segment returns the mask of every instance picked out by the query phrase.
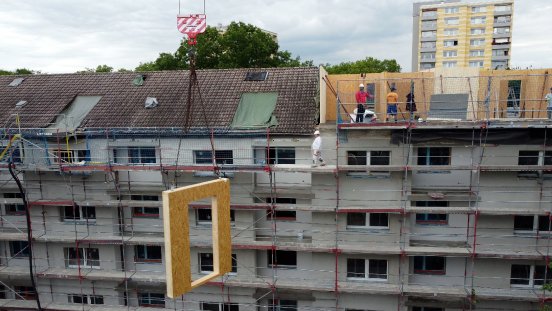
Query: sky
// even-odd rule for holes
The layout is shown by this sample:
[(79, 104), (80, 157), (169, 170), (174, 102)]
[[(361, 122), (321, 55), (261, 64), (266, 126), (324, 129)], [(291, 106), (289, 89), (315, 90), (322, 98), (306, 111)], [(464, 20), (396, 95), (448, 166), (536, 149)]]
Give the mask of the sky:
[[(179, 8), (179, 0), (0, 0), (0, 69), (11, 70), (18, 68), (27, 68), (45, 73), (69, 73), (106, 64), (115, 68), (133, 69), (142, 62), (152, 61), (162, 52), (175, 52), (182, 36), (176, 28), (176, 18)], [(315, 64), (336, 64), (341, 62), (358, 60), (370, 56), (382, 59), (396, 59), (405, 71), (411, 70), (412, 21), (412, 0), (366, 0), (362, 1), (344, 0), (206, 0), (207, 23), (212, 26), (225, 25), (233, 21), (241, 21), (277, 33), (280, 47), (305, 60), (313, 60)], [(552, 0), (516, 0), (514, 11), (513, 42), (511, 66), (525, 68), (552, 68)], [(180, 13), (203, 13), (203, 0), (180, 0)]]

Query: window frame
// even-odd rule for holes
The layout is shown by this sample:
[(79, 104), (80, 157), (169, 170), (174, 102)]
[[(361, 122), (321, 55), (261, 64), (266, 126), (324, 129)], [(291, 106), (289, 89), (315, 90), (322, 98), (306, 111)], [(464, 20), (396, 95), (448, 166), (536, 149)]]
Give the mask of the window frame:
[[(158, 160), (157, 153), (157, 148), (152, 146), (130, 146), (132, 147), (127, 147), (128, 163), (133, 165), (142, 164), (142, 165), (147, 164), (157, 164)], [(151, 153), (153, 150), (153, 156), (147, 152)]]
[[(379, 230), (386, 230), (390, 229), (390, 224), (389, 213), (376, 213), (372, 212), (370, 213), (347, 213), (346, 226), (347, 229), (358, 229)], [(371, 214), (378, 215), (386, 215), (387, 221), (387, 225), (383, 226), (375, 225), (371, 225), (372, 221)], [(350, 225), (350, 215), (358, 215), (356, 216), (364, 215), (364, 221), (365, 225)]]
[[(541, 215), (514, 215), (514, 224), (513, 229), (515, 234), (536, 234), (537, 232), (540, 234), (552, 234), (552, 221), (551, 216)], [(532, 217), (532, 229), (516, 229), (516, 217)], [(541, 222), (543, 219), (548, 220), (548, 224), (549, 230), (541, 230)]]
[[(446, 257), (442, 256), (414, 256), (413, 259), (413, 270), (414, 274), (425, 275), (446, 275)], [(441, 269), (428, 269), (427, 266), (428, 264), (427, 259), (430, 258), (442, 258), (443, 260), (443, 268)], [(417, 265), (417, 259), (422, 259), (422, 265), (423, 267), (421, 269), (416, 267)]]
[[(215, 161), (217, 165), (234, 165), (234, 153), (232, 149), (227, 149), (225, 150), (215, 150)], [(199, 165), (204, 164), (213, 165), (212, 156), (212, 150), (193, 150), (193, 154), (194, 164)]]
[(471, 57), (484, 57), (485, 55), (485, 50), (470, 50), (469, 55)]
[(13, 241), (9, 241), (10, 255), (11, 257), (16, 258), (28, 258), (29, 254), (29, 248), (28, 241), (24, 241), (17, 240)]
[[(460, 24), (460, 20), (459, 17), (448, 17), (444, 19), (444, 24), (447, 25), (458, 25)], [(450, 23), (453, 22), (454, 20), (454, 23)]]
[(481, 5), (483, 6), (472, 6), (471, 8), (471, 12), (474, 13), (486, 13), (487, 11), (487, 6)]
[[(25, 215), (26, 212), (24, 204), (16, 203), (4, 203), (4, 206), (6, 215), (13, 216), (20, 216)], [(3, 193), (3, 198), (6, 199), (22, 199), (21, 194), (17, 192), (13, 192), (15, 193)]]
[(486, 16), (475, 16), (470, 18), (470, 25), (482, 25), (486, 24), (487, 18), (486, 20)]
[(137, 298), (138, 302), (138, 306), (143, 307), (164, 308), (165, 306), (165, 300), (166, 298), (164, 293), (148, 292), (138, 292)]
[[(292, 270), (297, 269), (298, 265), (297, 251), (277, 250), (275, 250), (276, 263), (272, 263), (272, 254), (273, 250), (267, 250), (267, 267), (270, 268), (283, 269), (287, 269)], [(291, 255), (292, 252), (294, 255), (294, 259), (295, 263), (293, 264), (280, 264), (278, 261), (278, 253)]]
[(275, 300), (269, 299), (267, 305), (268, 311), (276, 310), (277, 311), (298, 311), (298, 300), (290, 299), (273, 299)]
[[(417, 160), (416, 162), (418, 166), (450, 166), (452, 162), (452, 148), (450, 147), (436, 147), (429, 146), (425, 147), (418, 147), (417, 150), (416, 156)], [(448, 156), (436, 155), (432, 155), (431, 152), (433, 150), (438, 150), (436, 149), (448, 150)], [(436, 164), (431, 162), (436, 159), (434, 158), (443, 158), (448, 159), (448, 163), (444, 164)], [(420, 154), (420, 150), (425, 150), (426, 154), (422, 156)], [(422, 162), (421, 158), (426, 160), (423, 160), (424, 163), (419, 163)]]
[(458, 46), (459, 44), (459, 40), (455, 39), (457, 40), (449, 39), (445, 39), (447, 40), (443, 40), (443, 47), (451, 47)]
[[(513, 288), (538, 288), (538, 289), (542, 288), (543, 284), (546, 284), (552, 281), (552, 269), (548, 266), (548, 273), (546, 272), (547, 266), (546, 264), (538, 265), (540, 264), (511, 264), (510, 275), (510, 287)], [(516, 278), (516, 280), (527, 280), (527, 284), (514, 284), (511, 282), (515, 279), (512, 277), (514, 266), (522, 266), (529, 267), (529, 273), (528, 278)], [(537, 268), (543, 268), (546, 275), (547, 276), (543, 276), (543, 279), (536, 279), (537, 273)]]
[(445, 14), (458, 14), (460, 10), (459, 11), (459, 7), (455, 6), (453, 7), (445, 7), (444, 10)]
[[(87, 247), (64, 247), (64, 254), (65, 266), (68, 268), (80, 268), (97, 269), (101, 269), (101, 265), (99, 248)], [(95, 252), (97, 254), (97, 258), (90, 258), (91, 252)], [(72, 250), (73, 252), (74, 250), (75, 258), (70, 258)], [(78, 262), (75, 264), (71, 264), (71, 261), (73, 261), (75, 260)]]
[(443, 58), (451, 58), (458, 57), (458, 51), (456, 50), (444, 50), (443, 53)]
[(484, 46), (486, 44), (486, 40), (483, 38), (479, 38), (475, 39), (470, 39), (470, 47), (475, 47)]
[[(158, 264), (162, 263), (163, 259), (163, 251), (161, 246), (155, 245), (135, 245), (134, 248), (134, 262), (137, 263), (147, 263)], [(151, 257), (155, 254), (154, 250), (151, 248), (159, 248), (159, 258), (151, 258), (150, 259), (150, 254), (154, 254)], [(140, 248), (143, 248), (143, 251), (140, 251)]]
[[(97, 215), (95, 206), (81, 205), (74, 205), (70, 206), (62, 206), (61, 209), (62, 213), (61, 214), (63, 223), (68, 223), (75, 224), (73, 223), (82, 224), (82, 223), (95, 224), (96, 223)], [(68, 210), (73, 211), (73, 216), (69, 218), (67, 214)], [(93, 217), (89, 216), (92, 214), (89, 212), (93, 212)]]
[[(296, 149), (295, 147), (279, 146), (278, 147), (260, 148), (264, 154), (264, 160), (257, 160), (257, 164), (267, 164), (271, 165), (284, 164), (296, 164), (297, 156)], [(291, 154), (287, 157), (285, 157), (286, 152), (289, 152)]]
[[(156, 219), (160, 218), (161, 214), (159, 207), (137, 206), (132, 206), (132, 218), (145, 218)], [(158, 202), (160, 197), (156, 195), (145, 195), (141, 194), (139, 195), (131, 195), (129, 200), (135, 201)], [(145, 211), (148, 209), (155, 209), (158, 211), (155, 213), (149, 213)]]
[[(200, 310), (205, 311), (211, 311), (215, 308), (206, 308), (205, 305), (207, 305), (216, 306), (217, 310), (215, 311), (239, 311), (239, 304), (235, 303), (231, 303), (213, 302), (200, 302)], [(238, 309), (233, 309), (236, 308)]]
[(16, 293), (15, 298), (17, 300), (23, 300), (21, 299), (28, 300), (36, 300), (37, 296), (37, 294), (35, 290), (32, 286), (27, 286), (15, 285), (14, 288), (14, 292)]
[[(389, 264), (388, 260), (382, 259), (376, 259), (356, 258), (347, 258), (347, 276), (346, 276), (348, 280), (368, 281), (375, 282), (387, 282), (389, 278)], [(385, 278), (370, 277), (371, 272), (370, 271), (370, 261), (380, 261), (385, 262), (386, 267)], [(356, 276), (349, 276), (350, 273), (355, 273), (349, 271), (349, 260), (353, 260), (357, 261), (362, 260), (364, 265), (364, 277)], [(380, 275), (382, 274), (377, 274)]]
[[(212, 215), (211, 213), (211, 218), (209, 219), (204, 220), (200, 219), (200, 215), (206, 210), (208, 210), (212, 211), (212, 209), (210, 208), (197, 208), (196, 207), (195, 212), (196, 225), (201, 226), (211, 226), (212, 224)], [(230, 209), (230, 221), (232, 226), (234, 226), (235, 220), (235, 211), (234, 209)]]
[[(198, 255), (198, 270), (200, 274), (209, 274), (213, 272), (214, 262), (213, 253), (207, 252), (199, 252)], [(237, 257), (236, 253), (231, 255), (232, 259), (232, 266), (231, 271), (227, 273), (231, 275), (236, 275), (237, 273)], [(204, 261), (203, 257), (205, 256), (207, 255), (211, 256), (211, 269), (204, 269), (203, 266), (203, 261)], [(207, 267), (210, 264), (206, 264)]]
[(457, 36), (459, 33), (459, 28), (445, 28), (443, 32), (443, 35), (446, 36)]

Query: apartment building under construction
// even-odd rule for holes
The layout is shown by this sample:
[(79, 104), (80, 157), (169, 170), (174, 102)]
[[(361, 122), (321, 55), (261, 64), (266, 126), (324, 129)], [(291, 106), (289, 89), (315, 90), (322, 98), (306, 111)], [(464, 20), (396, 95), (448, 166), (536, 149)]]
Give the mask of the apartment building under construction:
[[(267, 310), (432, 310), (539, 310), (552, 296), (542, 288), (551, 276), (548, 268), (552, 229), (551, 220), (552, 121), (547, 119), (544, 97), (552, 85), (548, 71), (443, 71), (418, 73), (327, 76), (322, 68), (198, 70), (199, 90), (187, 108), (188, 71), (171, 72), (10, 76), (0, 77), (1, 158), (0, 179), (0, 310), (35, 309), (38, 297), (42, 308), (49, 310), (145, 310), (151, 308), (224, 311)], [(175, 300), (166, 298), (160, 191), (213, 179), (221, 175), (231, 179), (231, 204), (233, 271)], [(213, 270), (211, 245), (211, 215), (206, 202), (195, 202), (189, 212), (193, 276), (197, 278)], [(354, 95), (360, 82), (371, 92), (364, 121), (356, 124)], [(394, 86), (400, 98), (397, 120), (386, 121), (385, 95)], [(312, 166), (311, 145), (316, 128), (322, 132), (322, 154), (327, 166)], [(406, 94), (415, 94), (417, 112), (410, 114)], [(32, 288), (29, 259), (32, 263), (36, 291)], [(25, 221), (26, 203), (31, 221)], [(27, 238), (27, 228), (31, 229), (31, 244)], [(21, 182), (23, 197), (15, 179)]]

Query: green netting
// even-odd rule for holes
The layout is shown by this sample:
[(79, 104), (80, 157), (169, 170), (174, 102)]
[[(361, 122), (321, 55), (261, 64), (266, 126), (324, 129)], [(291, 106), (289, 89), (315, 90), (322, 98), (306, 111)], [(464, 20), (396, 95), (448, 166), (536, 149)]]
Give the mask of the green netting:
[(132, 82), (134, 86), (142, 86), (144, 83), (144, 76), (142, 75), (137, 75), (133, 80), (133, 82)]
[(275, 93), (243, 93), (239, 104), (231, 124), (231, 128), (250, 129), (254, 129), (272, 127), (278, 125), (278, 122), (276, 118), (273, 114), (277, 101), (278, 93), (274, 92)]

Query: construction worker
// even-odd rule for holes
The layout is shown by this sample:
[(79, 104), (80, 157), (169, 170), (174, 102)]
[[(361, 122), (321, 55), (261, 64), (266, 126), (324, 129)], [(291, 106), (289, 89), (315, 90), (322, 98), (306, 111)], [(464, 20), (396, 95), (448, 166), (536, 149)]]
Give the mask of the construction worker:
[(406, 108), (410, 113), (410, 119), (414, 118), (414, 119), (418, 120), (417, 109), (415, 101), (414, 95), (412, 92), (406, 95), (406, 103), (407, 107)]
[(365, 91), (364, 86), (365, 85), (361, 83), (359, 86), (359, 91), (356, 92), (355, 97), (357, 104), (356, 118), (355, 122), (357, 123), (361, 123), (364, 121), (365, 105), (368, 99), (369, 99), (373, 98), (372, 94), (368, 91)]
[(314, 141), (313, 141), (311, 149), (312, 149), (313, 161), (313, 167), (315, 167), (319, 165), (321, 166), (325, 166), (326, 165), (322, 157), (321, 153), (321, 149), (322, 143), (319, 130), (316, 130), (314, 133), (315, 137)]
[(390, 120), (389, 119), (389, 116), (393, 116), (394, 120), (394, 122), (397, 122), (397, 112), (398, 94), (396, 93), (396, 89), (395, 87), (391, 87), (390, 91), (387, 95), (386, 97), (387, 105), (387, 112), (386, 121)]

